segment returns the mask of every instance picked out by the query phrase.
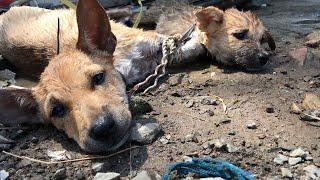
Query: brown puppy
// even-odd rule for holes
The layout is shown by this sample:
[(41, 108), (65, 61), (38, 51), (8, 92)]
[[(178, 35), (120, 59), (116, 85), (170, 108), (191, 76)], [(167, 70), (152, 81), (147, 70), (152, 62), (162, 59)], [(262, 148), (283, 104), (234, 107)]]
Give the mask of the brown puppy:
[[(51, 123), (57, 128), (65, 132), (69, 137), (74, 139), (85, 151), (94, 152), (100, 152), (114, 150), (123, 144), (127, 139), (131, 123), (131, 114), (128, 107), (128, 100), (125, 89), (125, 84), (120, 75), (113, 66), (113, 55), (116, 45), (116, 39), (111, 30), (108, 17), (104, 10), (96, 0), (80, 0), (77, 9), (77, 18), (78, 26), (72, 28), (79, 28), (79, 35), (77, 39), (77, 45), (68, 49), (52, 59), (42, 74), (39, 82), (36, 87), (29, 89), (20, 88), (12, 89), (0, 89), (0, 122), (6, 124), (29, 123)], [(70, 29), (71, 32), (76, 29)], [(69, 42), (63, 41), (64, 44)]]
[(157, 31), (162, 34), (170, 35), (180, 33), (196, 22), (196, 28), (191, 39), (183, 48), (188, 49), (196, 49), (197, 53), (200, 51), (204, 51), (204, 49), (200, 50), (200, 44), (203, 44), (215, 59), (225, 65), (237, 65), (245, 68), (249, 70), (261, 69), (268, 61), (270, 53), (265, 50), (262, 45), (264, 43), (268, 43), (271, 50), (275, 50), (276, 46), (273, 39), (258, 17), (250, 12), (241, 12), (236, 9), (229, 9), (225, 11), (220, 10), (214, 7), (209, 7), (202, 9), (193, 9), (189, 7), (182, 12), (168, 11), (170, 13), (165, 13), (160, 19), (157, 27)]

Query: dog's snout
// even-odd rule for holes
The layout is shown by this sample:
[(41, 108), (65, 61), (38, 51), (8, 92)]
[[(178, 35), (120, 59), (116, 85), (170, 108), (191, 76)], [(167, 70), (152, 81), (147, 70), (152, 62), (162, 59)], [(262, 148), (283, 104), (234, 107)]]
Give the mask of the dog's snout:
[(263, 65), (264, 65), (268, 62), (269, 58), (269, 54), (266, 52), (261, 52), (263, 53), (258, 53), (258, 56), (257, 54), (260, 64)]
[(90, 130), (89, 135), (92, 138), (96, 140), (100, 140), (102, 141), (107, 139), (105, 138), (110, 138), (114, 132), (115, 126), (115, 122), (113, 118), (111, 117), (102, 117), (104, 118), (99, 118), (99, 120), (96, 120), (98, 121), (94, 123)]

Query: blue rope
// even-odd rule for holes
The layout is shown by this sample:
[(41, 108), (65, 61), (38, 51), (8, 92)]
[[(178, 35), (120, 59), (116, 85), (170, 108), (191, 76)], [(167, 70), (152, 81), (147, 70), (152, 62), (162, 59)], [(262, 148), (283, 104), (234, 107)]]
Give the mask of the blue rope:
[(188, 162), (181, 162), (170, 164), (161, 180), (170, 180), (171, 173), (174, 171), (177, 171), (177, 175), (186, 175), (190, 173), (196, 174), (197, 175), (201, 177), (220, 177), (226, 179), (247, 180), (253, 180), (254, 178), (253, 174), (249, 172), (243, 170), (225, 161), (208, 158), (192, 158), (192, 161)]

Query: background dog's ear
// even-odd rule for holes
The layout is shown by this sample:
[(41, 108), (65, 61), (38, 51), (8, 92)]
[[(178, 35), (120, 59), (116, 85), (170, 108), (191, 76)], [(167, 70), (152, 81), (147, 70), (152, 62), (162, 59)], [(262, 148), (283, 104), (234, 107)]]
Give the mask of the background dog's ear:
[(30, 89), (18, 88), (10, 89), (0, 89), (0, 123), (7, 125), (14, 125), (24, 123), (32, 124), (35, 123), (41, 123), (41, 119), (38, 116), (38, 105), (35, 99), (32, 94), (32, 90)]
[(205, 31), (207, 31), (208, 26), (213, 23), (216, 25), (217, 25), (223, 22), (223, 20), (224, 12), (221, 10), (217, 8), (213, 7), (208, 7), (203, 9), (197, 10), (194, 12), (196, 17), (199, 24), (199, 26), (200, 30)]
[(77, 6), (77, 10), (76, 10), (79, 33), (77, 45), (77, 48), (89, 54), (95, 54), (111, 56), (115, 50), (117, 41), (115, 35), (111, 32), (111, 28), (108, 16), (105, 11), (103, 7), (101, 6), (97, 0), (79, 0)]
[(270, 31), (265, 30), (264, 34), (263, 35), (263, 40), (268, 43), (268, 44), (270, 48), (270, 49), (274, 51), (276, 48), (276, 44), (272, 36), (269, 32)]

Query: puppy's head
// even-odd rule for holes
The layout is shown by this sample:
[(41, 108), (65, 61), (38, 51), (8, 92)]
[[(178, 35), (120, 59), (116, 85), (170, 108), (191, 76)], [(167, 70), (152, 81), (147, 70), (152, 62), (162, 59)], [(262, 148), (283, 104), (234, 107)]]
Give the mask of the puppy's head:
[(215, 56), (217, 60), (226, 65), (238, 65), (249, 70), (260, 69), (268, 62), (270, 54), (262, 45), (267, 42), (271, 50), (275, 50), (276, 46), (272, 37), (263, 25), (261, 21), (255, 15), (250, 12), (241, 12), (236, 9), (227, 9), (225, 12), (214, 7), (209, 7), (200, 10), (196, 10), (195, 14), (196, 16), (199, 30), (204, 34), (204, 44), (210, 53)]
[(122, 145), (127, 139), (131, 122), (131, 115), (128, 105), (128, 99), (125, 89), (125, 85), (120, 75), (114, 68), (112, 64), (113, 60), (113, 55), (116, 45), (116, 38), (112, 33), (108, 17), (103, 9), (96, 0), (79, 0), (77, 10), (77, 19), (79, 30), (79, 34), (77, 46), (73, 51), (62, 53), (52, 59), (41, 76), (40, 81), (37, 86), (30, 90), (24, 89), (8, 89), (0, 91), (1, 96), (0, 105), (1, 106), (0, 115), (1, 120), (8, 124), (14, 120), (19, 123), (26, 122), (38, 122), (51, 123), (57, 128), (65, 132), (69, 137), (74, 139), (85, 151), (96, 152), (110, 151), (115, 149)]

